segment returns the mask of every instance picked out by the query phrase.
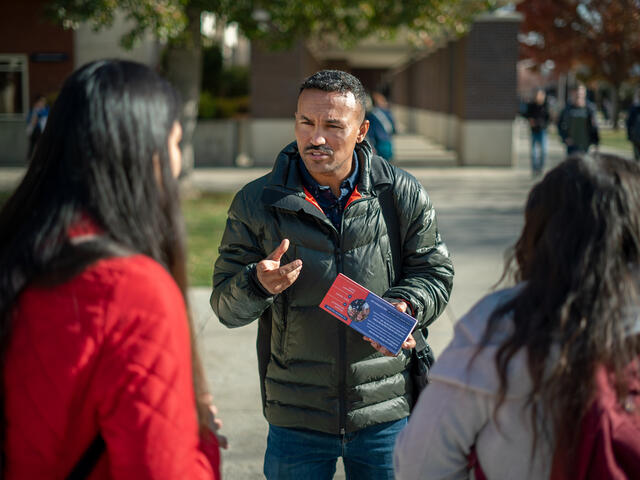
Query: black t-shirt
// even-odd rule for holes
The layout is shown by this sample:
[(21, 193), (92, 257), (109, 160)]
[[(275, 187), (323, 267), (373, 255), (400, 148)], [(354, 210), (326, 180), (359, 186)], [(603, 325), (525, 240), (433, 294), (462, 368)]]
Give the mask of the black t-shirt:
[(526, 118), (534, 121), (530, 123), (533, 131), (539, 131), (547, 128), (550, 118), (548, 109), (546, 103), (540, 104), (533, 102), (528, 105)]

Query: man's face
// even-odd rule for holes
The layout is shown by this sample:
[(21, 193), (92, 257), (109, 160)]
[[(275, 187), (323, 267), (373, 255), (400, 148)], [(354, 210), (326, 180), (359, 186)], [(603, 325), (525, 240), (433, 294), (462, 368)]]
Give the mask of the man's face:
[(364, 139), (370, 123), (364, 120), (361, 106), (351, 92), (344, 94), (337, 92), (327, 92), (315, 89), (302, 90), (299, 97), (295, 117), (295, 134), (299, 151), (306, 168), (319, 183), (341, 181), (350, 175), (352, 164), (352, 158), (355, 145)]
[(586, 88), (583, 86), (579, 86), (574, 92), (574, 102), (577, 106), (581, 107), (585, 106), (586, 102)]

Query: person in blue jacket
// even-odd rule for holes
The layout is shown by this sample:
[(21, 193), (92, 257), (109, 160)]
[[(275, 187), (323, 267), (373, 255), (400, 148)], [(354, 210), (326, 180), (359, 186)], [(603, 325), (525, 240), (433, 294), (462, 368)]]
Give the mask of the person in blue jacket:
[(366, 113), (366, 118), (370, 124), (369, 130), (366, 138), (373, 148), (375, 153), (389, 161), (393, 160), (393, 143), (392, 136), (396, 131), (393, 117), (388, 105), (387, 100), (383, 94), (379, 92), (375, 92), (371, 95), (374, 107)]

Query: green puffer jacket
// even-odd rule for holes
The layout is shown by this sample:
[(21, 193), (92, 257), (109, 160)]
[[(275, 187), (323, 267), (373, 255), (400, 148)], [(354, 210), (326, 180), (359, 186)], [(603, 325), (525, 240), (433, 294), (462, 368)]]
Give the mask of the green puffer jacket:
[[(409, 353), (403, 350), (397, 357), (385, 357), (374, 350), (359, 334), (317, 307), (338, 273), (343, 273), (380, 296), (405, 299), (410, 303), (420, 326), (427, 326), (445, 309), (452, 287), (453, 267), (437, 229), (435, 212), (426, 192), (414, 177), (372, 154), (366, 141), (356, 146), (361, 171), (358, 185), (343, 213), (342, 231), (338, 232), (323, 212), (305, 196), (297, 163), (301, 161), (295, 141), (280, 153), (272, 172), (246, 185), (233, 200), (214, 271), (211, 305), (221, 322), (228, 327), (244, 326), (262, 316), (258, 336), (258, 352), (260, 361), (264, 412), (269, 423), (282, 427), (305, 428), (333, 434), (356, 431), (369, 426), (406, 417), (410, 410), (411, 383), (408, 378)], [(304, 265), (297, 281), (280, 295), (268, 296), (256, 285), (255, 265), (276, 248), (284, 238), (290, 239), (290, 247), (281, 261), (282, 265), (299, 258)], [(394, 214), (383, 214), (379, 198), (385, 191)], [(388, 234), (384, 216), (397, 224), (395, 236)]]

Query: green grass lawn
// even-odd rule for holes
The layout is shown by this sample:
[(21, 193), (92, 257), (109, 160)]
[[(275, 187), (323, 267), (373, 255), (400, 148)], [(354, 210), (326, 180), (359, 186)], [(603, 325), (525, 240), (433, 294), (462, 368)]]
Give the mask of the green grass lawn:
[(187, 265), (190, 286), (211, 286), (211, 280), (214, 263), (218, 256), (218, 247), (225, 227), (228, 209), (234, 194), (226, 193), (207, 193), (195, 198), (185, 200), (182, 205), (186, 223), (188, 256)]
[[(205, 193), (195, 198), (191, 198), (184, 201), (182, 207), (186, 222), (188, 255), (187, 264), (190, 286), (211, 286), (211, 280), (213, 265), (218, 255), (218, 247), (225, 227), (227, 211), (233, 197), (232, 193)], [(0, 192), (0, 206), (8, 199), (10, 192)]]
[(601, 145), (620, 149), (632, 152), (632, 148), (631, 143), (627, 140), (626, 128), (619, 128), (618, 130), (608, 129), (600, 129)]
[[(633, 151), (631, 143), (628, 141), (625, 128), (619, 128), (617, 131), (610, 128), (599, 128), (600, 142), (600, 146), (614, 148), (624, 151), (627, 156), (632, 157), (633, 155)], [(561, 141), (559, 135), (554, 131), (553, 136), (554, 134), (560, 143)]]

